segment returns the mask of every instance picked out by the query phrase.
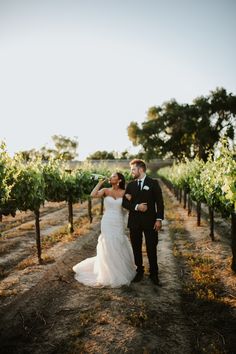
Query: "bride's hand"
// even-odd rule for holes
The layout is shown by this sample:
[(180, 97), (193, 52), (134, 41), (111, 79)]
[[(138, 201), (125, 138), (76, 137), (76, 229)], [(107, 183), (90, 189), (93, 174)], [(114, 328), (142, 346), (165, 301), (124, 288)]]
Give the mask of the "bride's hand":
[(128, 199), (130, 201), (132, 197), (131, 194), (125, 194), (126, 199)]
[(100, 185), (104, 184), (104, 182), (108, 179), (106, 178), (100, 178), (98, 181), (98, 182)]

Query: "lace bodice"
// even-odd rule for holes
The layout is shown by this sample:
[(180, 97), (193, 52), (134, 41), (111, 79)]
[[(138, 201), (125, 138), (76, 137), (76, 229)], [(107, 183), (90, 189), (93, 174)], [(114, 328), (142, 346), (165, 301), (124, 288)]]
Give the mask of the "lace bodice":
[(106, 196), (104, 199), (104, 209), (105, 207), (104, 215), (115, 212), (116, 213), (123, 215), (123, 210), (121, 204), (122, 206), (122, 199), (121, 197), (116, 199), (111, 196)]

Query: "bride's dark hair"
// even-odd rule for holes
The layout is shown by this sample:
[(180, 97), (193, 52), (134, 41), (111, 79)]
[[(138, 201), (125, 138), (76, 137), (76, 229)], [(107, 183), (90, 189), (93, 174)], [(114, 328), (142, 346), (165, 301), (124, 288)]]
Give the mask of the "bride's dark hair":
[(125, 179), (124, 175), (118, 172), (117, 171), (117, 175), (120, 181), (119, 184), (119, 188), (123, 189), (124, 191), (125, 187)]

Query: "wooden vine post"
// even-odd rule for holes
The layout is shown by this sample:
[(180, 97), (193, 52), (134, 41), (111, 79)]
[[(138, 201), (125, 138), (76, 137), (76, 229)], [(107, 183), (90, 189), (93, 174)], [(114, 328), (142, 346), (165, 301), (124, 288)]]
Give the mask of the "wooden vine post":
[(192, 211), (192, 200), (189, 192), (188, 197), (187, 203), (188, 207), (188, 216), (190, 216)]
[(88, 213), (89, 219), (91, 224), (93, 219), (92, 212), (92, 200), (90, 196), (89, 195), (88, 202)]
[(215, 242), (214, 231), (214, 209), (211, 207), (209, 207), (209, 211), (210, 225), (210, 236), (213, 242), (214, 240)]
[(36, 240), (37, 252), (38, 260), (39, 264), (42, 264), (41, 251), (41, 245), (40, 228), (40, 212), (39, 210), (35, 210), (34, 212), (35, 216), (35, 224), (36, 236)]
[(198, 201), (197, 204), (197, 226), (200, 226), (201, 222), (201, 202)]
[(69, 232), (72, 233), (74, 232), (73, 219), (73, 204), (72, 199), (69, 195), (68, 206), (68, 218), (69, 228)]
[(187, 191), (185, 187), (184, 189), (183, 204), (183, 208), (186, 209), (187, 201)]
[(179, 192), (179, 202), (181, 205), (182, 201), (182, 190), (180, 187)]
[[(72, 233), (74, 232), (73, 217), (73, 198), (71, 194), (71, 192), (69, 192), (68, 201), (68, 224), (69, 232)], [(66, 169), (65, 171), (70, 174), (71, 174), (72, 170), (70, 169)]]

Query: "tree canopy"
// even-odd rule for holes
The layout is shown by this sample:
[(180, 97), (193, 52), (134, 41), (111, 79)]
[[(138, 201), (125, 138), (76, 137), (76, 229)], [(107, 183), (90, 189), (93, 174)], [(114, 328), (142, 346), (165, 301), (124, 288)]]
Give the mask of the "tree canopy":
[(148, 109), (146, 120), (139, 126), (137, 122), (132, 121), (128, 127), (128, 134), (129, 138), (135, 146), (141, 145), (146, 159), (171, 157), (181, 159), (183, 156), (190, 157), (198, 156), (204, 160), (206, 160), (209, 152), (220, 139), (223, 136), (234, 142), (236, 137), (236, 123), (235, 119), (236, 113), (236, 96), (231, 93), (228, 94), (224, 88), (216, 88), (216, 91), (211, 91), (207, 97), (202, 96), (198, 97), (190, 104), (180, 104), (174, 99), (163, 103), (162, 106), (155, 106)]
[(53, 135), (52, 138), (54, 144), (54, 148), (48, 148), (44, 146), (39, 150), (34, 149), (22, 151), (21, 151), (16, 154), (20, 156), (23, 160), (28, 162), (31, 161), (36, 158), (43, 158), (41, 159), (47, 161), (51, 158), (56, 160), (58, 159), (68, 161), (75, 159), (75, 158), (78, 154), (77, 155), (78, 142), (76, 137), (72, 138), (67, 137), (62, 135)]
[(114, 160), (115, 158), (114, 152), (102, 151), (98, 150), (91, 154), (86, 158), (89, 160), (104, 160), (102, 159), (106, 160), (109, 159)]

